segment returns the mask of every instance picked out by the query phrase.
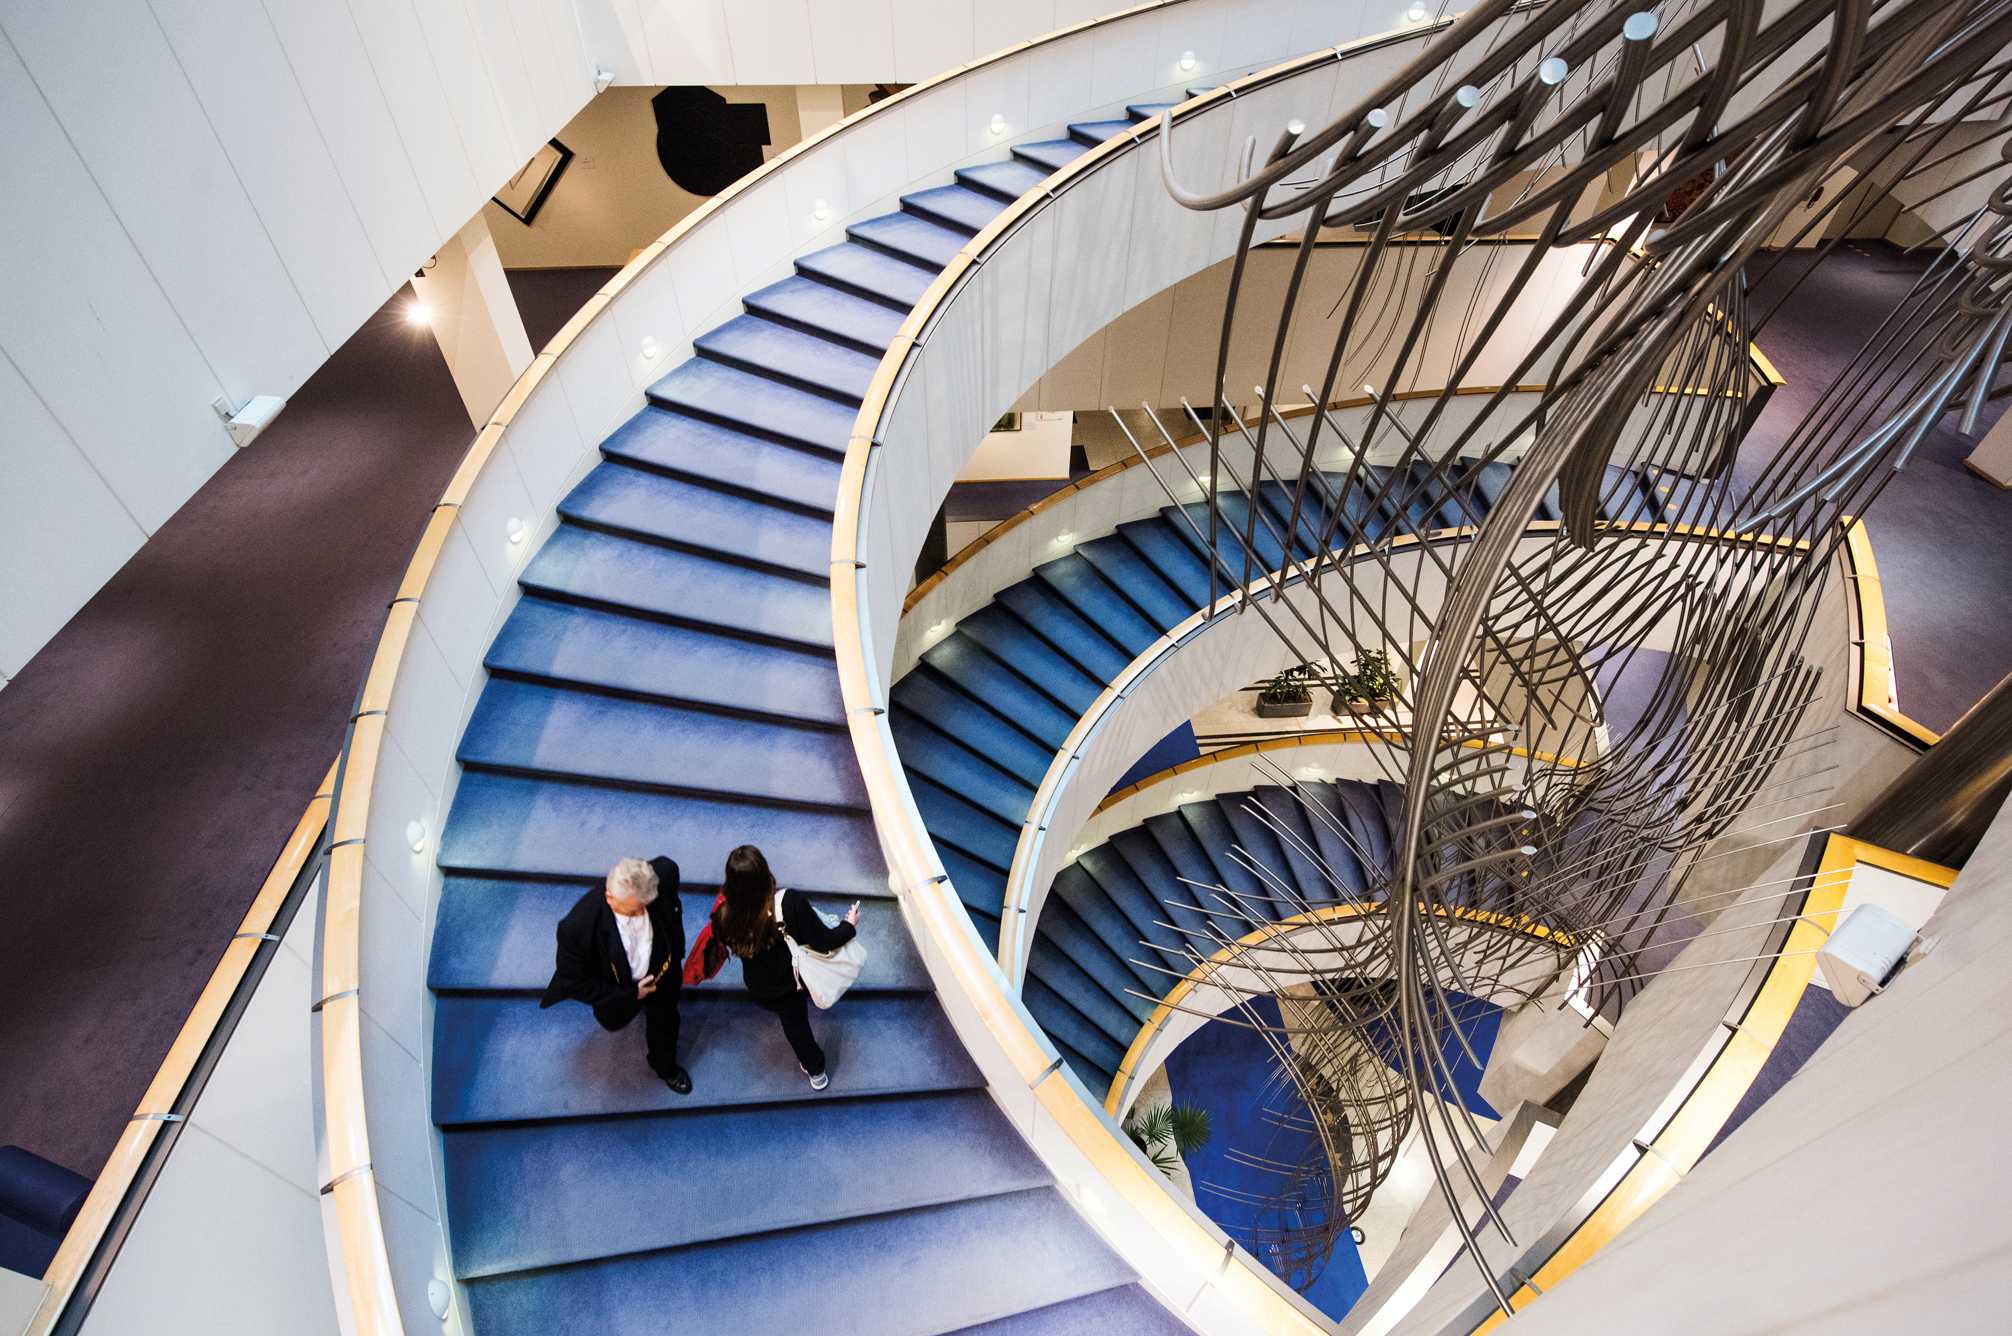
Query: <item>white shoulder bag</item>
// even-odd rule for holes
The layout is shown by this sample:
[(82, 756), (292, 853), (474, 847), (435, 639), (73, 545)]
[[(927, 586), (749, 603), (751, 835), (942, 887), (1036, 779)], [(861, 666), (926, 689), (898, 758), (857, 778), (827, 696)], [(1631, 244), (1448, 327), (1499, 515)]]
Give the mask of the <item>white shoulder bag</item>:
[[(788, 933), (783, 912), (783, 889), (778, 889), (774, 903), (774, 915), (787, 943), (797, 981), (821, 1010), (831, 1008), (859, 978), (867, 958), (864, 942), (857, 934), (843, 946), (831, 953), (816, 952), (799, 943)], [(828, 927), (836, 927), (841, 920), (813, 909)]]

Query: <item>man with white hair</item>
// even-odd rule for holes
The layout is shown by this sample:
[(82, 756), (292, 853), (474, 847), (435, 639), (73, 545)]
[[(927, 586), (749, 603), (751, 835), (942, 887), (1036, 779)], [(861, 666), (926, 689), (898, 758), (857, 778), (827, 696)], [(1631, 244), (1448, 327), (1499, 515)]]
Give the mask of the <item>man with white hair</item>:
[(678, 1064), (679, 1008), (685, 940), (679, 896), (679, 870), (676, 861), (663, 856), (647, 861), (632, 857), (617, 862), (602, 887), (590, 888), (558, 924), (556, 969), (539, 1005), (546, 1009), (566, 999), (589, 1004), (598, 1023), (611, 1032), (625, 1028), (640, 1011), (645, 1019), (646, 1054), (651, 1069), (678, 1095), (688, 1094), (693, 1087), (688, 1073)]

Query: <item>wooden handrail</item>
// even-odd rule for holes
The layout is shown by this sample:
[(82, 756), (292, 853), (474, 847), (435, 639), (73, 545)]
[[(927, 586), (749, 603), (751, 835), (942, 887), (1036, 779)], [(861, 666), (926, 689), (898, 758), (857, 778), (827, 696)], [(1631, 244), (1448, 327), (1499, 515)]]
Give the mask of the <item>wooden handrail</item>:
[(1847, 517), (1845, 556), (1854, 588), (1858, 627), (1858, 686), (1856, 694), (1856, 712), (1883, 724), (1913, 743), (1930, 747), (1939, 740), (1939, 734), (1898, 710), (1894, 659), (1883, 596), (1883, 586), (1864, 521)]
[(44, 1295), (26, 1330), (26, 1336), (47, 1336), (63, 1317), (142, 1170), (187, 1089), (188, 1084), (291, 891), (326, 830), (336, 765), (331, 764), (268, 872), (138, 1104), (43, 1276)]

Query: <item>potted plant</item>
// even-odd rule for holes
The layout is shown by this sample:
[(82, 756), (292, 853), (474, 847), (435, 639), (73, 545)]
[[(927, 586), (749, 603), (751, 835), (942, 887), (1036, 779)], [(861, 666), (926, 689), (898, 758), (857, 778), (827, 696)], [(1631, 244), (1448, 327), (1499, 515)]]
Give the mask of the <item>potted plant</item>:
[(1160, 1104), (1143, 1112), (1136, 1110), (1123, 1128), (1141, 1151), (1165, 1174), (1172, 1178), (1182, 1156), (1198, 1150), (1208, 1142), (1212, 1133), (1210, 1114), (1196, 1104)]
[(1399, 695), (1400, 683), (1386, 655), (1381, 651), (1364, 651), (1355, 659), (1353, 669), (1337, 673), (1334, 703), (1336, 711), (1360, 714), (1382, 709), (1389, 706)]
[(1302, 717), (1311, 715), (1313, 700), (1310, 685), (1311, 671), (1304, 664), (1284, 670), (1266, 682), (1259, 692), (1256, 708), (1257, 716), (1263, 718)]

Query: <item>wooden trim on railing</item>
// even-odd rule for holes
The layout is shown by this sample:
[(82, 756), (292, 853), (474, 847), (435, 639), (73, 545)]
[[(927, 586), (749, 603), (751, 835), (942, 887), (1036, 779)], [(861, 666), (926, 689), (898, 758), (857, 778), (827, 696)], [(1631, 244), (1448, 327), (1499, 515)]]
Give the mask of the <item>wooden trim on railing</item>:
[[(1157, 1003), (1114, 1072), (1104, 1103), (1105, 1111), (1115, 1119), (1140, 1060), (1155, 1037), (1177, 1013), (1183, 1012), (1186, 999), (1241, 953), (1309, 927), (1387, 912), (1386, 904), (1346, 903), (1331, 905), (1259, 926), (1230, 945), (1219, 949), (1189, 971)], [(1491, 911), (1441, 905), (1430, 910), (1434, 917), (1472, 924), (1549, 942), (1555, 939), (1569, 948), (1580, 944), (1570, 936), (1538, 922)]]
[(162, 1117), (177, 1112), (176, 1106), (283, 905), (325, 832), (337, 766), (331, 764), (274, 862), (141, 1099), (43, 1276), (44, 1296), (24, 1336), (46, 1336), (60, 1320), (166, 1124)]
[(1844, 553), (1855, 592), (1858, 628), (1859, 669), (1856, 711), (1879, 722), (1913, 742), (1930, 747), (1938, 741), (1940, 735), (1896, 708), (1895, 667), (1883, 596), (1883, 588), (1869, 534), (1863, 521), (1847, 516)]
[[(1852, 874), (1859, 865), (1877, 868), (1946, 888), (1955, 883), (1955, 870), (1830, 833), (1799, 914), (1734, 1028), (1700, 1073), (1690, 1091), (1652, 1139), (1637, 1142), (1638, 1159), (1540, 1266), (1523, 1272), (1529, 1281), (1510, 1295), (1511, 1307), (1519, 1311), (1564, 1280), (1648, 1210), (1702, 1159), (1773, 1051), (1816, 971), (1816, 951), (1831, 929), (1818, 921), (1840, 913)], [(1499, 1309), (1470, 1329), (1475, 1336), (1497, 1329), (1506, 1319)]]

